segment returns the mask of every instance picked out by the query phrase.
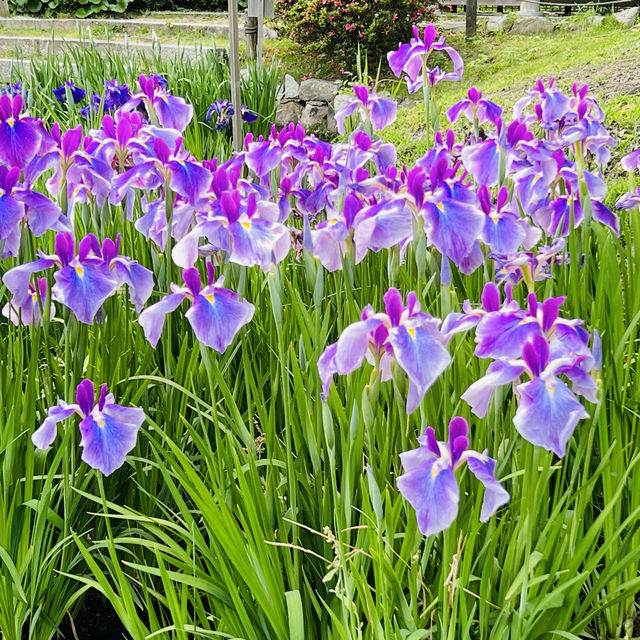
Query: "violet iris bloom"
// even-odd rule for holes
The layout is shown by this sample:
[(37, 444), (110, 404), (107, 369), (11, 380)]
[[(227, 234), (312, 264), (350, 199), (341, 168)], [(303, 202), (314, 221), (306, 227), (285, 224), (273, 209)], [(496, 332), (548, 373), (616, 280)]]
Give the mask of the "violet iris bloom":
[(40, 449), (47, 449), (53, 442), (57, 434), (57, 424), (75, 414), (79, 415), (82, 419), (79, 425), (81, 434), (82, 460), (105, 475), (109, 475), (124, 464), (127, 455), (135, 446), (138, 432), (145, 419), (145, 414), (141, 408), (133, 407), (126, 407), (116, 404), (113, 395), (109, 393), (106, 384), (102, 384), (97, 404), (95, 400), (95, 392), (93, 382), (85, 378), (76, 389), (76, 404), (68, 404), (63, 401), (49, 409), (45, 420), (32, 436), (33, 444)]
[(24, 168), (36, 155), (39, 150), (42, 136), (41, 129), (41, 122), (32, 118), (26, 117), (21, 113), (23, 105), (23, 97), (18, 93), (12, 98), (7, 95), (0, 96), (0, 161), (13, 166)]
[(263, 271), (267, 271), (284, 259), (290, 248), (290, 236), (287, 226), (277, 220), (281, 211), (274, 202), (259, 200), (254, 192), (244, 195), (237, 189), (233, 189), (224, 168), (216, 170), (214, 188), (219, 196), (212, 202), (212, 212), (197, 213), (196, 217), (197, 223), (174, 247), (172, 254), (175, 263), (182, 267), (192, 267), (197, 260), (200, 237), (206, 237), (211, 244), (210, 249), (214, 251), (223, 251), (227, 253), (229, 261), (246, 266), (259, 265)]
[[(528, 295), (528, 309), (520, 309), (515, 301), (509, 301), (501, 306), (498, 291), (493, 283), (488, 283), (483, 292), (483, 310), (448, 318), (443, 325), (450, 335), (477, 324), (476, 335), (476, 356), (493, 358), (484, 376), (472, 384), (462, 396), (477, 416), (485, 417), (495, 388), (524, 379), (515, 389), (519, 407), (513, 423), (524, 438), (561, 456), (565, 454), (567, 442), (579, 420), (589, 416), (574, 394), (581, 394), (593, 403), (597, 401), (597, 385), (590, 372), (600, 369), (599, 339), (594, 332), (592, 351), (589, 347), (589, 334), (582, 328), (580, 319), (568, 320), (559, 317), (559, 310), (565, 298), (550, 298), (539, 304), (534, 294)], [(572, 382), (572, 391), (566, 384), (560, 375)]]
[(451, 58), (453, 65), (453, 72), (438, 74), (438, 80), (444, 79), (457, 81), (461, 80), (463, 69), (463, 63), (462, 59), (456, 50), (446, 45), (444, 37), (437, 38), (437, 33), (434, 25), (429, 25), (425, 28), (421, 39), (417, 26), (413, 26), (414, 37), (407, 43), (400, 44), (398, 50), (387, 53), (389, 65), (396, 77), (400, 77), (404, 72), (407, 76), (407, 83), (410, 93), (416, 92), (428, 79), (424, 76), (430, 72), (426, 65), (428, 58), (432, 51), (441, 51), (445, 53)]
[(53, 89), (54, 96), (55, 96), (59, 103), (66, 103), (66, 98), (67, 88), (70, 92), (73, 100), (76, 104), (80, 102), (85, 98), (86, 92), (83, 88), (76, 87), (74, 81), (69, 80), (64, 82), (61, 86)]
[(153, 286), (153, 276), (151, 272), (134, 261), (118, 254), (120, 236), (114, 242), (110, 239), (105, 239), (101, 245), (93, 234), (88, 235), (78, 244), (78, 254), (75, 256), (75, 241), (71, 233), (59, 233), (55, 240), (55, 254), (49, 255), (39, 254), (41, 259), (12, 268), (3, 277), (3, 281), (12, 295), (12, 304), (16, 307), (23, 307), (30, 295), (29, 283), (32, 274), (54, 267), (58, 268), (54, 276), (55, 284), (52, 288), (52, 298), (69, 308), (80, 322), (92, 324), (97, 313), (107, 299), (113, 295), (123, 283), (128, 285), (131, 301), (139, 311), (151, 294)]
[(182, 274), (186, 287), (179, 287), (172, 283), (171, 288), (172, 293), (142, 312), (139, 317), (139, 321), (150, 344), (155, 347), (161, 335), (166, 314), (175, 311), (185, 299), (190, 300), (191, 306), (185, 315), (199, 341), (221, 353), (227, 349), (240, 329), (252, 319), (255, 307), (247, 301), (240, 301), (236, 293), (223, 287), (224, 276), (215, 281), (213, 265), (207, 263), (208, 283), (203, 289), (197, 268), (185, 269)]
[(481, 453), (468, 449), (468, 424), (462, 417), (454, 417), (449, 424), (449, 441), (437, 441), (433, 427), (428, 427), (424, 436), (418, 438), (421, 447), (400, 454), (405, 473), (397, 478), (397, 483), (401, 493), (416, 511), (419, 530), (426, 536), (433, 535), (445, 530), (453, 524), (457, 515), (460, 494), (455, 472), (466, 462), (469, 469), (485, 488), (480, 517), (480, 522), (485, 522), (503, 505), (509, 501), (510, 496), (495, 477), (496, 461), (488, 456), (486, 451)]
[(455, 122), (461, 114), (465, 115), (469, 121), (477, 125), (480, 125), (488, 121), (496, 125), (502, 114), (502, 108), (494, 102), (482, 98), (482, 92), (472, 86), (468, 91), (467, 98), (463, 99), (451, 107), (446, 113), (447, 117), (451, 123)]
[(193, 107), (180, 98), (172, 95), (155, 80), (153, 76), (139, 75), (139, 81), (141, 92), (135, 95), (122, 107), (126, 110), (134, 110), (140, 102), (144, 102), (150, 119), (154, 117), (162, 127), (171, 128), (183, 132), (191, 121), (193, 117)]
[(414, 291), (407, 295), (407, 306), (403, 305), (402, 297), (398, 290), (392, 288), (384, 295), (385, 313), (375, 313), (370, 305), (364, 308), (361, 320), (348, 326), (342, 333), (338, 341), (327, 347), (318, 361), (318, 368), (323, 387), (322, 394), (324, 399), (328, 393), (334, 374), (347, 375), (361, 366), (365, 358), (379, 370), (382, 381), (390, 380), (392, 362), (404, 370), (409, 378), (409, 388), (407, 400), (407, 413), (411, 413), (418, 407), (426, 392), (452, 360), (445, 346), (445, 339), (438, 329), (439, 321), (421, 310)]
[(362, 119), (370, 121), (372, 126), (373, 130), (378, 131), (383, 129), (395, 121), (397, 114), (397, 105), (396, 101), (381, 98), (373, 93), (370, 94), (367, 86), (355, 85), (353, 89), (356, 98), (351, 98), (347, 104), (335, 114), (338, 132), (344, 135), (344, 123), (347, 117), (351, 116), (358, 110)]
[(35, 236), (40, 236), (50, 229), (56, 226), (61, 215), (61, 211), (57, 204), (41, 193), (34, 191), (19, 184), (20, 169), (16, 167), (9, 169), (4, 165), (0, 165), (0, 245), (3, 244), (1, 254), (3, 258), (17, 255), (19, 250), (21, 230), (21, 224), (24, 220), (28, 221), (29, 227)]
[(228, 99), (216, 99), (210, 106), (205, 117), (206, 122), (210, 122), (215, 113), (216, 117), (217, 115), (214, 126), (217, 131), (223, 131), (229, 129), (231, 122), (231, 118), (235, 112), (233, 105)]
[[(42, 308), (45, 303), (47, 294), (47, 278), (38, 278), (35, 286), (29, 283), (28, 288), (28, 296), (20, 307), (15, 307), (12, 302), (6, 303), (2, 310), (2, 315), (10, 320), (13, 324), (17, 326), (21, 323), (27, 326), (39, 326), (42, 321)], [(55, 307), (52, 301), (50, 307), (49, 317), (55, 317)]]
[(105, 81), (105, 111), (114, 111), (128, 102), (131, 98), (131, 93), (129, 87), (125, 84), (118, 84), (118, 79), (113, 79), (110, 81)]

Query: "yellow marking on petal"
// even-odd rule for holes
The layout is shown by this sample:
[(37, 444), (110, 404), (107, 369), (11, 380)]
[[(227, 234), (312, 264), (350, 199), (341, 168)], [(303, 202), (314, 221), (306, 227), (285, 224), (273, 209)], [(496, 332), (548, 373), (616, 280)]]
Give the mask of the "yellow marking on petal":
[(437, 477), (440, 471), (435, 464), (432, 467), (431, 473), (433, 478)]
[(499, 214), (495, 213), (490, 214), (490, 216), (489, 216), (496, 225), (499, 222), (500, 218)]
[(244, 228), (249, 229), (251, 226), (251, 222), (249, 221), (241, 221), (240, 223)]
[(413, 328), (408, 328), (407, 330), (410, 336), (415, 339), (416, 329), (412, 327)]
[(36, 302), (38, 298), (37, 292), (36, 294), (35, 292), (31, 294), (31, 295), (33, 302)]
[(534, 317), (530, 316), (527, 316), (521, 320), (519, 324), (520, 325), (522, 325), (527, 324), (532, 322), (536, 322), (538, 320)]
[(435, 203), (436, 206), (440, 211), (444, 211), (444, 207), (442, 203), (438, 202), (439, 203)]
[(75, 265), (74, 268), (78, 276), (82, 277), (84, 272), (84, 267), (81, 265)]
[(105, 420), (103, 416), (100, 416), (95, 418), (95, 420), (98, 425), (100, 428), (104, 428), (106, 423), (105, 424)]
[(339, 220), (335, 219), (331, 219), (333, 220), (329, 220), (328, 224), (331, 226), (338, 224)]
[(9, 126), (12, 127), (14, 126), (15, 122), (15, 120), (13, 116), (10, 116), (6, 121)]
[(3, 197), (5, 194), (5, 190), (0, 188), (0, 197)]
[(159, 97), (166, 103), (168, 103), (168, 97), (166, 95), (162, 94)]
[(207, 294), (203, 296), (208, 300), (209, 303), (213, 304), (214, 302), (214, 294)]

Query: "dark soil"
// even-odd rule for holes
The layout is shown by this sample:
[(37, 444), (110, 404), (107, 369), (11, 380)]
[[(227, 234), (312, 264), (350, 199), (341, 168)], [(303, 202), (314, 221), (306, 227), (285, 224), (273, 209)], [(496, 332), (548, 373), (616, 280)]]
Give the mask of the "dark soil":
[(73, 626), (68, 615), (63, 621), (59, 630), (60, 636), (68, 640), (132, 640), (130, 636), (122, 625), (109, 602), (99, 593), (92, 591), (87, 594), (73, 620)]

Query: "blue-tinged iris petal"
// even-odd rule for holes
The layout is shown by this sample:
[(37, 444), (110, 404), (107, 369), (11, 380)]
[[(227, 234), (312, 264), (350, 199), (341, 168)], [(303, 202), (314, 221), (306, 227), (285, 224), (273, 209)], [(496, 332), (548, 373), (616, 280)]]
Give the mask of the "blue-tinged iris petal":
[(409, 377), (409, 388), (407, 400), (407, 413), (413, 412), (419, 405), (425, 393), (450, 363), (451, 357), (441, 342), (425, 327), (409, 328), (402, 325), (390, 331), (389, 340), (393, 347), (395, 359)]
[(57, 432), (57, 424), (69, 417), (79, 408), (76, 404), (70, 405), (62, 401), (60, 404), (49, 408), (47, 416), (42, 424), (32, 435), (32, 441), (35, 446), (40, 449), (45, 449), (49, 447), (55, 439)]
[[(397, 478), (397, 484), (400, 491), (416, 511), (418, 526), (422, 534), (426, 536), (433, 535), (447, 529), (454, 521), (457, 515), (459, 499), (459, 491), (453, 469), (449, 466), (444, 466), (441, 459), (436, 458), (429, 452), (430, 457), (424, 463), (416, 467), (412, 458), (410, 465), (411, 470)], [(416, 457), (412, 451), (400, 455), (404, 465), (405, 456)]]
[(52, 287), (52, 292), (57, 300), (72, 310), (79, 321), (88, 324), (92, 324), (96, 314), (103, 304), (116, 290), (118, 286), (117, 280), (105, 269), (86, 264), (79, 263), (74, 266), (70, 265), (56, 272), (54, 276), (56, 284)]
[(230, 345), (238, 331), (251, 320), (254, 312), (254, 306), (246, 301), (240, 301), (235, 294), (226, 289), (210, 286), (202, 290), (201, 294), (196, 297), (192, 306), (185, 314), (193, 329), (197, 340), (221, 353)]
[(475, 352), (478, 357), (503, 358), (517, 358), (521, 356), (523, 343), (535, 335), (541, 335), (541, 329), (537, 321), (533, 318), (526, 316), (521, 312), (496, 312), (486, 315), (479, 323), (476, 332), (476, 340), (477, 344)]
[(509, 494), (502, 486), (495, 477), (495, 473), (496, 461), (485, 454), (479, 454), (475, 452), (467, 452), (466, 458), (469, 469), (475, 476), (485, 486), (485, 492), (481, 509), (480, 522), (486, 522), (500, 507), (508, 502), (510, 498)]
[(162, 93), (155, 96), (153, 100), (153, 105), (159, 122), (162, 127), (167, 128), (175, 129), (180, 132), (184, 131), (193, 118), (193, 107), (187, 103), (181, 98), (166, 93)]
[(246, 266), (259, 265), (263, 271), (268, 271), (276, 264), (282, 261), (290, 249), (290, 242), (289, 233), (286, 227), (279, 223), (275, 223), (259, 218), (247, 218), (236, 221), (228, 227), (232, 240), (232, 248), (229, 261)]
[(5, 240), (20, 222), (24, 214), (24, 209), (23, 205), (7, 194), (0, 196), (0, 241)]
[(517, 391), (520, 395), (520, 403), (513, 421), (516, 428), (524, 438), (533, 444), (554, 452), (561, 457), (565, 454), (566, 445), (579, 420), (589, 417), (587, 412), (575, 396), (563, 382), (554, 376), (546, 376), (544, 380), (539, 377), (517, 387)]
[(127, 408), (106, 404), (102, 411), (96, 409), (89, 415), (85, 417), (79, 425), (81, 433), (82, 460), (92, 467), (99, 470), (105, 475), (109, 475), (123, 464), (127, 455), (135, 446), (138, 431), (145, 418), (143, 410), (138, 408)]
[(163, 299), (144, 310), (139, 316), (138, 321), (142, 327), (146, 337), (152, 347), (156, 346), (162, 332), (163, 327), (166, 315), (176, 310), (186, 296), (182, 292), (166, 295)]
[(491, 399), (496, 388), (512, 382), (521, 376), (525, 372), (525, 367), (521, 365), (512, 365), (507, 362), (497, 361), (493, 361), (489, 366), (485, 375), (470, 385), (461, 397), (466, 402), (470, 405), (472, 412), (477, 416), (481, 418), (485, 416)]

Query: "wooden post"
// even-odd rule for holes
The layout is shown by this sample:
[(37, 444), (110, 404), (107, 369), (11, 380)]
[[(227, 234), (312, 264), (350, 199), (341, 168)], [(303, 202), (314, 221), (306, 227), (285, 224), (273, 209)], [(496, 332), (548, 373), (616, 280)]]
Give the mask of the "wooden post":
[(245, 33), (247, 49), (247, 55), (249, 59), (253, 60), (257, 57), (258, 41), (258, 17), (250, 15), (247, 15), (245, 26)]
[(230, 73), (231, 99), (234, 109), (234, 114), (232, 118), (233, 147), (234, 151), (240, 151), (243, 143), (242, 136), (241, 102), (239, 44), (238, 11), (237, 0), (228, 0), (229, 26), (229, 55)]
[(477, 27), (477, 0), (466, 0), (466, 37), (471, 38), (475, 36)]
[(9, 7), (8, 0), (0, 0), (0, 17), (10, 17), (10, 12)]

